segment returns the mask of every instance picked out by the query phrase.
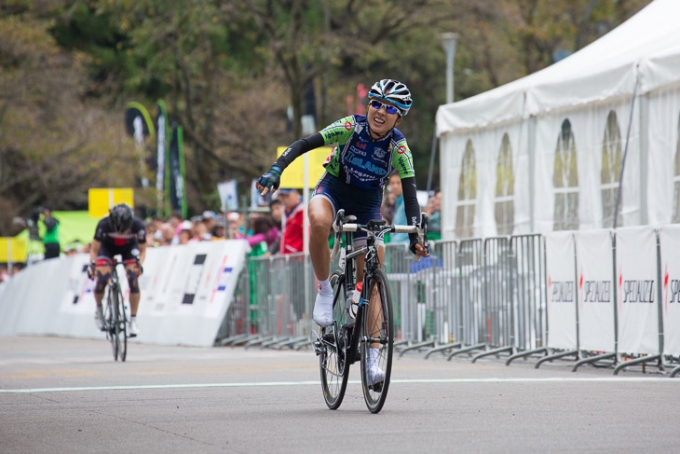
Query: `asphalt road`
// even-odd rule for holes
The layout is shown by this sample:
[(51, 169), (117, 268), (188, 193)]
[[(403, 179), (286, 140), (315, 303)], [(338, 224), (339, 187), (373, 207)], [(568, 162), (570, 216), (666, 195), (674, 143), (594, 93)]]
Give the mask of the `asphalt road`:
[(519, 360), (506, 367), (502, 359), (482, 359), (473, 364), (465, 357), (448, 361), (439, 354), (427, 360), (414, 354), (395, 360), (389, 396), (381, 414), (369, 414), (363, 401), (357, 367), (353, 371), (345, 400), (338, 411), (327, 410), (321, 394), (317, 360), (313, 353), (237, 347), (197, 348), (131, 344), (126, 363), (114, 363), (107, 341), (43, 337), (0, 337), (0, 453), (171, 453), (300, 453), (325, 452), (452, 453), (680, 453), (677, 425), (680, 402), (680, 378), (673, 379), (653, 368), (627, 370), (613, 377), (612, 370), (585, 366), (573, 374), (570, 363), (561, 361), (533, 368), (534, 361)]

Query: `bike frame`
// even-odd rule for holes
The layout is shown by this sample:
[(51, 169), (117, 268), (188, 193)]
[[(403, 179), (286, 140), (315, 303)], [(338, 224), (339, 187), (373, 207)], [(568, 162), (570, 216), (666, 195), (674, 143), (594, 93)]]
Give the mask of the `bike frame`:
[[(336, 245), (331, 255), (333, 260), (340, 249), (339, 243), (343, 233), (345, 240), (345, 258), (344, 277), (345, 295), (349, 295), (356, 287), (356, 258), (365, 254), (364, 270), (362, 282), (361, 303), (358, 308), (355, 323), (351, 333), (347, 360), (351, 365), (360, 358), (359, 346), (362, 341), (370, 343), (370, 339), (361, 339), (361, 329), (364, 317), (370, 303), (369, 284), (373, 275), (380, 265), (376, 240), (380, 235), (389, 232), (417, 233), (424, 238), (426, 231), (427, 216), (423, 214), (420, 227), (412, 226), (402, 226), (386, 225), (385, 221), (379, 220), (373, 220), (364, 225), (351, 223), (343, 224), (344, 210), (340, 210), (336, 215), (334, 226), (336, 233)], [(353, 244), (353, 233), (360, 230), (367, 231), (367, 244), (355, 250)]]

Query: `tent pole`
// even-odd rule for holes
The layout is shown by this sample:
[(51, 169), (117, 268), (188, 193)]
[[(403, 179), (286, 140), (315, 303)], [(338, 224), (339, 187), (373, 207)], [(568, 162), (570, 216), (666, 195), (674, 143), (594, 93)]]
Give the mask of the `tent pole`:
[(436, 125), (433, 135), (431, 151), (431, 157), (428, 176), (427, 184), (426, 188), (429, 193), (432, 188), (433, 171), (435, 159), (438, 142), (436, 131)]
[(613, 219), (613, 229), (616, 229), (617, 225), (617, 219), (620, 205), (622, 190), (624, 172), (627, 154), (629, 147), (630, 135), (632, 126), (635, 101), (637, 96), (637, 92), (639, 84), (639, 72), (638, 72), (631, 102), (629, 120), (626, 137), (626, 141), (621, 166), (619, 183)]

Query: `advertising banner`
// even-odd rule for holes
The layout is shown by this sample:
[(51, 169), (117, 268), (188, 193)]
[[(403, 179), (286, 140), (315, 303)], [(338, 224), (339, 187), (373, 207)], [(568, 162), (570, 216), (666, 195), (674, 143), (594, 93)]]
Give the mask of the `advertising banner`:
[(579, 345), (581, 350), (615, 352), (615, 289), (612, 238), (611, 230), (591, 230), (581, 231), (575, 233), (578, 278), (579, 336)]
[(618, 352), (632, 354), (659, 354), (659, 311), (656, 233), (652, 227), (643, 227), (618, 228), (615, 235), (616, 241), (617, 303), (618, 325)]
[(573, 232), (552, 232), (546, 235), (546, 267), (548, 311), (548, 347), (562, 349), (576, 349), (578, 345), (576, 326), (577, 315), (576, 300), (575, 249)]
[(661, 276), (663, 284), (662, 293), (662, 307), (664, 338), (664, 354), (675, 356), (680, 356), (680, 253), (680, 225), (664, 226), (659, 231), (659, 237), (661, 252)]
[(168, 152), (169, 182), (168, 180), (169, 189), (168, 193), (171, 209), (181, 211), (183, 217), (187, 218), (187, 208), (185, 191), (185, 174), (183, 144), (183, 131), (182, 127), (173, 122), (171, 130), (171, 134)]
[[(248, 245), (244, 239), (193, 243), (187, 245), (149, 248), (144, 266), (144, 273), (140, 278), (141, 299), (137, 315), (140, 333), (133, 341), (169, 345), (212, 346), (231, 302), (239, 275), (244, 266)], [(78, 254), (69, 257), (41, 262), (24, 270), (2, 286), (2, 303), (0, 307), (0, 335), (24, 334), (39, 335), (54, 335), (104, 339), (105, 335), (96, 328), (94, 319), (95, 303), (93, 291), (94, 282), (87, 278), (88, 254)], [(117, 269), (129, 316), (129, 290), (123, 266), (119, 265)]]

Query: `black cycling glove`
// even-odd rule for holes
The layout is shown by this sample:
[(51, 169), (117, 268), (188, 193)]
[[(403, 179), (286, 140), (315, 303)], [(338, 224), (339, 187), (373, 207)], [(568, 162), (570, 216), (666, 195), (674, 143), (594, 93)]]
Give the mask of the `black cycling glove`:
[(280, 180), (282, 169), (277, 166), (272, 166), (269, 170), (257, 179), (258, 184), (269, 189), (270, 191), (274, 191), (278, 189), (280, 184)]

